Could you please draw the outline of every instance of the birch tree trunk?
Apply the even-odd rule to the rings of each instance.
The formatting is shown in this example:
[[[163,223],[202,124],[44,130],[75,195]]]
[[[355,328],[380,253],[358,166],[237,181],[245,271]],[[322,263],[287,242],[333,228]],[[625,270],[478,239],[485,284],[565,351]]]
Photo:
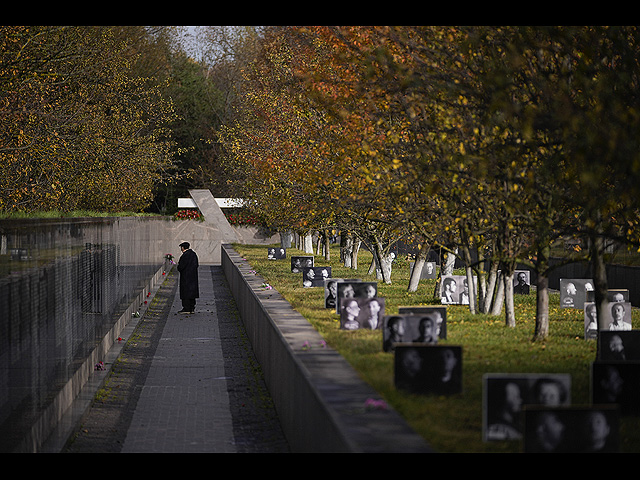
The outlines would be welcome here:
[[[341,260],[345,268],[351,268],[352,264],[352,256],[354,244],[353,236],[349,233],[343,232],[341,235]]]
[[[538,252],[536,264],[537,281],[536,282],[536,314],[534,335],[533,340],[538,341],[545,340],[549,334],[549,293],[548,289],[549,281],[548,277],[549,271],[549,260],[550,248],[547,242],[546,244],[538,248]]]
[[[303,240],[303,250],[304,252],[309,254],[313,254],[313,239],[312,234],[309,232],[304,235]]]
[[[428,244],[424,243],[421,248],[415,260],[413,270],[409,282],[408,291],[413,292],[417,291],[423,267],[426,261],[430,248]]]
[[[358,255],[360,247],[362,242],[358,238],[354,238],[353,243],[353,245],[351,257],[351,268],[357,270],[358,266]]]
[[[498,280],[498,275],[499,263],[492,260],[490,268],[485,295],[485,299],[481,311],[486,314],[490,312],[494,302],[495,292]]]
[[[282,248],[291,248],[292,244],[293,237],[293,233],[290,231],[286,231],[284,232],[280,232],[280,244]]]
[[[491,310],[491,314],[496,316],[501,313],[504,302],[505,295],[504,294],[504,287],[503,272],[501,271],[497,276],[497,280],[496,282],[497,288],[495,296]]]
[[[476,314],[476,301],[477,297],[476,284],[473,280],[474,280],[474,273],[471,267],[467,266],[465,269],[467,283],[468,287],[469,301],[469,309],[471,314]]]
[[[395,256],[393,253],[385,253],[382,245],[378,239],[374,238],[372,242],[374,253],[371,266],[369,270],[369,274],[372,274],[374,268],[376,273],[377,278],[387,284],[391,284],[391,277],[392,263]]]
[[[505,273],[503,277],[504,283],[505,312],[505,324],[510,327],[515,327],[515,316],[514,301],[513,284],[514,272],[512,268],[509,268],[510,271]]]
[[[604,260],[604,238],[597,232],[591,236],[591,259],[593,271],[594,289],[598,330],[600,332],[600,320],[604,318],[604,314],[607,303],[607,291],[608,285],[606,272],[606,268]]]
[[[445,275],[449,275],[453,274],[453,270],[455,265],[456,255],[458,250],[456,247],[455,252],[453,252],[447,251],[446,256],[445,263],[443,267],[443,271],[442,274]]]
[[[330,245],[330,237],[329,232],[325,231],[323,237],[324,253],[324,257],[325,261],[329,262],[331,258]]]
[[[465,263],[465,272],[468,291],[469,301],[469,309],[472,314],[476,314],[476,298],[477,300],[476,284],[473,280],[474,277],[472,268],[470,266],[472,262],[471,253],[468,244],[465,243],[462,247],[462,257]]]

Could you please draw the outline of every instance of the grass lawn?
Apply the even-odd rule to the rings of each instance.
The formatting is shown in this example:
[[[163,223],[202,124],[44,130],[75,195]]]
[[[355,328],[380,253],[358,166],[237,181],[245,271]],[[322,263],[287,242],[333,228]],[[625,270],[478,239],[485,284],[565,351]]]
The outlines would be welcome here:
[[[339,328],[339,316],[332,310],[324,308],[323,288],[303,288],[301,274],[291,274],[289,256],[294,255],[309,255],[293,248],[287,250],[287,260],[267,261],[267,246],[237,245],[233,247],[250,265],[317,329],[331,347],[338,351],[381,396],[437,451],[454,453],[471,452],[522,452],[522,441],[484,442],[482,436],[483,402],[482,380],[485,373],[567,373],[571,375],[573,405],[588,405],[590,401],[590,366],[596,356],[596,342],[583,339],[583,311],[576,309],[560,309],[558,292],[550,295],[550,334],[547,342],[532,342],[535,322],[535,289],[530,295],[516,295],[516,327],[505,326],[504,314],[497,316],[469,313],[468,307],[455,305],[447,307],[447,338],[439,340],[440,344],[461,345],[463,353],[463,393],[447,396],[408,394],[395,388],[393,378],[393,354],[382,351],[382,332],[367,330],[346,331]],[[422,280],[417,292],[407,292],[410,268],[406,258],[399,258],[394,264],[391,285],[378,282],[378,297],[385,297],[385,314],[396,314],[400,306],[419,305],[439,305],[439,299],[433,298],[435,280]],[[332,276],[338,278],[358,278],[369,281],[376,281],[367,273],[372,255],[360,250],[358,271],[343,267],[339,259],[339,246],[334,246],[331,252],[331,261],[327,262],[322,256],[315,256],[315,266],[332,266]],[[620,451],[625,452],[640,452],[640,417],[622,417],[620,428]],[[634,309],[632,316],[634,330],[640,326],[640,310]]]

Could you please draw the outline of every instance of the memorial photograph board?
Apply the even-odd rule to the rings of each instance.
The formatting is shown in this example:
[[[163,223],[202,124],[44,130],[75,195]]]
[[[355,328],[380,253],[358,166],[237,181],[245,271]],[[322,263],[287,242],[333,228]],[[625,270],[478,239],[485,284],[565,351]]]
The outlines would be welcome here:
[[[314,267],[314,256],[291,256],[291,273],[302,273],[304,267]]]
[[[609,303],[605,303],[604,312],[600,315],[599,324],[601,331],[626,331],[632,329],[631,310],[631,302],[617,302]]]
[[[407,344],[401,343],[395,345],[394,354],[394,383],[396,388],[413,393],[422,394],[449,395],[462,393],[462,347],[449,345],[445,346],[430,344]]]
[[[483,375],[483,441],[492,441],[516,440],[522,438],[524,426],[523,417],[523,407],[527,405],[541,405],[549,407],[566,406],[571,404],[571,378],[570,374],[506,373],[492,373]]]
[[[586,302],[584,305],[584,338],[588,340],[597,340],[598,332],[597,313],[596,304],[593,302]]]
[[[286,249],[280,247],[276,248],[270,247],[272,248],[268,248],[267,254],[267,258],[270,260],[276,260],[285,259],[286,257]]]
[[[436,344],[439,338],[438,334],[437,317],[432,314],[400,314],[396,315],[385,315],[382,319],[382,326],[383,334],[382,338],[383,346],[383,351],[389,352],[393,350],[396,344],[402,343],[407,344],[415,343],[413,344],[423,343]]]
[[[524,453],[615,453],[619,452],[620,435],[619,431],[620,419],[620,412],[616,407],[603,405],[591,406],[570,406],[559,408],[551,408],[539,406],[526,407],[524,413],[524,422],[525,426],[523,448]]]
[[[628,331],[602,331],[598,332],[598,360],[607,361],[640,361],[640,330],[630,330]]]
[[[513,294],[529,294],[530,290],[530,271],[526,270],[517,270],[514,272],[513,287]]]
[[[303,287],[309,288],[310,287],[324,287],[324,281],[331,277],[331,266],[315,266],[313,267],[303,267],[302,272],[302,277]]]
[[[467,283],[467,279],[466,275],[444,275],[441,277],[440,288],[441,304],[450,304],[469,305],[469,289]],[[475,287],[475,291],[477,291],[477,278],[473,276]]]
[[[574,308],[583,309],[584,305],[587,300],[587,291],[593,291],[593,279],[564,279],[560,278],[560,308]]]
[[[636,361],[597,361],[592,363],[591,374],[591,394],[592,404],[618,404],[622,414],[630,414],[635,415],[640,414],[640,362]]]
[[[370,298],[377,297],[377,282],[356,281],[348,280],[341,281],[337,285],[338,299],[343,298],[348,298],[361,297]],[[336,313],[340,314],[339,307],[339,302],[336,305]]]
[[[355,297],[353,298],[344,298],[340,300],[340,328],[344,330],[356,330],[363,329],[376,330],[382,328],[382,322],[384,315],[384,307],[385,303],[384,298],[375,297],[371,298],[365,297]]]
[[[460,292],[462,288],[462,279],[466,278],[465,276],[457,275],[442,275],[440,283],[440,295],[442,304],[460,304]]]
[[[353,279],[335,278],[331,277],[324,280],[324,296],[325,308],[332,309],[338,312],[338,305],[337,301],[338,295],[338,283],[343,282],[360,282],[360,279]]]
[[[436,262],[425,262],[422,269],[420,279],[436,279],[437,275],[437,266]],[[416,262],[410,262],[410,277],[413,272],[414,267]]]
[[[607,289],[607,302],[625,302],[629,301],[629,289]],[[595,301],[595,293],[592,289],[591,291],[587,291],[586,299],[587,302],[591,302]]]
[[[436,326],[438,339],[447,339],[447,330],[446,325],[447,307],[438,305],[430,305],[428,306],[402,306],[398,308],[398,313],[401,315],[428,315],[434,318]]]

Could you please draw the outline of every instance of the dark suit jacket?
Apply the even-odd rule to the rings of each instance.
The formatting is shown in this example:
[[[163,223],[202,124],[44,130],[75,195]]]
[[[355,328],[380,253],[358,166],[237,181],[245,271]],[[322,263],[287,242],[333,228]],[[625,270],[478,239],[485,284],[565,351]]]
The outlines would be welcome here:
[[[194,250],[188,249],[180,257],[177,268],[180,274],[180,299],[188,299],[199,298],[198,271],[198,258]]]

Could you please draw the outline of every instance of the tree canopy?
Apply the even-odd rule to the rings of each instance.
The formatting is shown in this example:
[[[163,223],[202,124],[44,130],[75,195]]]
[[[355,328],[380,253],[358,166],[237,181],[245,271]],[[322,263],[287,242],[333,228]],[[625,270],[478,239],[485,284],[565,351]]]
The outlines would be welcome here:
[[[294,27],[268,27],[262,40],[260,56],[246,70],[237,101],[238,115],[223,127],[223,143],[258,208],[281,227],[322,230],[330,226],[358,235],[383,261],[384,249],[400,235],[462,252],[469,268],[484,277],[483,260],[472,264],[468,249],[476,249],[480,258],[500,268],[506,283],[519,263],[534,267],[544,287],[548,270],[549,246],[564,236],[582,236],[590,246],[589,257],[597,265],[603,254],[603,239],[615,239],[637,247],[638,195],[638,34],[637,27]],[[484,311],[493,293],[480,287],[479,300]],[[606,279],[596,272],[597,301],[606,287]],[[546,288],[539,289],[539,314],[544,318]],[[507,302],[506,323],[514,321]],[[546,327],[541,325],[540,336],[546,336]]]
[[[580,238],[585,248],[573,255],[593,262],[597,304],[601,305],[607,286],[603,255],[609,242],[639,249],[640,127],[638,27],[631,26],[538,27],[534,26],[333,26],[199,27],[193,38],[199,41],[191,56],[179,41],[180,27],[126,26],[4,26],[0,28],[0,212],[58,209],[143,210],[171,213],[188,188],[211,188],[214,194],[249,199],[248,207],[270,227],[304,233],[337,230],[364,243],[371,250],[384,282],[391,282],[391,249],[400,238],[422,245],[421,256],[432,247],[461,256],[468,274],[479,278],[475,311],[490,312],[497,280],[507,286],[517,265],[529,265],[538,277],[538,337],[545,338],[550,247],[562,238]],[[508,326],[515,320],[508,294],[504,316]]]
[[[92,209],[109,211],[142,209],[151,201],[154,184],[163,178],[164,172],[171,166],[170,149],[170,133],[166,127],[173,114],[172,105],[163,98],[159,85],[150,82],[135,72],[139,46],[133,43],[131,32],[109,27],[19,26],[3,26],[0,30],[1,53],[0,68],[0,134],[1,142],[0,210]]]

